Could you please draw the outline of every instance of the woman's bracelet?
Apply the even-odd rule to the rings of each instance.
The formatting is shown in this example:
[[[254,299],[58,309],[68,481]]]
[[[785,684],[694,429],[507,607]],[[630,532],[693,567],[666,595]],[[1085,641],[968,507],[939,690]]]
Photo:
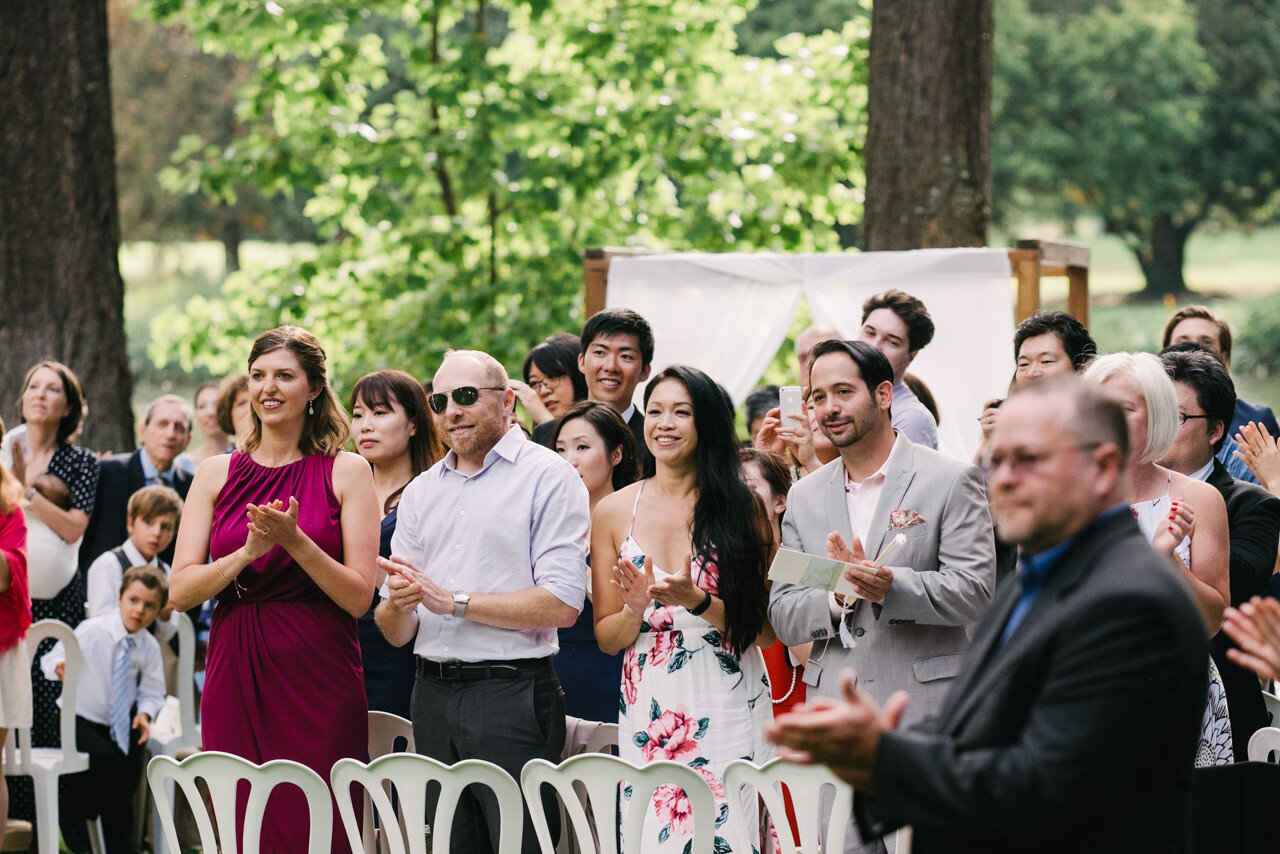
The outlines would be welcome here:
[[[693,616],[700,616],[708,610],[712,601],[712,595],[708,592],[704,592],[704,598],[702,602],[693,608],[689,610],[689,614]]]
[[[223,581],[225,585],[229,585],[233,582],[226,576],[221,567],[221,557],[213,563],[216,572]]]

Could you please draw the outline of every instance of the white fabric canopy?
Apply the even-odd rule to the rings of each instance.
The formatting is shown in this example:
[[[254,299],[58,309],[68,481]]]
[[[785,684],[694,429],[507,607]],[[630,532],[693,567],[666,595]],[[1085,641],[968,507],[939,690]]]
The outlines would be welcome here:
[[[918,354],[910,369],[929,386],[940,408],[939,449],[961,458],[971,457],[981,437],[977,419],[985,399],[1004,396],[1014,367],[1011,353],[1014,330],[1010,266],[1005,249],[933,249],[896,252],[779,255],[686,253],[612,258],[609,268],[607,306],[632,308],[648,320],[655,334],[654,374],[671,364],[689,364],[704,371],[724,385],[737,405],[756,385],[786,336],[802,293],[808,298],[815,322],[832,325],[846,338],[855,338],[861,326],[861,305],[866,298],[893,286],[921,298],[937,326],[933,341]]]

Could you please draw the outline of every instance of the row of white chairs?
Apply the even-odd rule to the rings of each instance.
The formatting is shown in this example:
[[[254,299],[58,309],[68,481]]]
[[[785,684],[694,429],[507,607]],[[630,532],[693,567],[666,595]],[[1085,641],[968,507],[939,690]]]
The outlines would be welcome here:
[[[26,635],[27,647],[33,664],[43,640],[62,641],[66,652],[59,718],[60,748],[33,747],[30,728],[14,728],[3,744],[5,776],[28,776],[32,778],[36,810],[36,849],[39,854],[58,854],[58,794],[60,777],[88,770],[88,755],[76,747],[75,704],[83,660],[74,631],[62,621],[47,619],[32,624]],[[195,632],[188,615],[179,614],[177,634],[179,640],[178,725],[169,731],[154,729],[148,744],[153,755],[175,756],[184,748],[197,749],[201,743],[194,694]],[[100,831],[95,821],[89,828],[90,841],[96,854],[102,850]],[[158,840],[153,854],[169,854]]]
[[[396,854],[449,852],[453,816],[463,789],[475,785],[487,787],[498,800],[501,822],[498,854],[514,854],[520,850],[523,825],[523,804],[527,802],[540,849],[546,854],[556,851],[540,795],[545,785],[553,788],[569,817],[563,833],[572,834],[581,851],[619,854],[614,824],[621,809],[623,854],[639,854],[642,848],[641,830],[654,792],[664,784],[682,787],[691,802],[693,822],[692,853],[713,852],[716,814],[712,793],[703,775],[683,764],[663,760],[639,767],[606,753],[584,753],[556,764],[538,759],[525,764],[519,784],[499,766],[479,760],[465,760],[450,766],[416,753],[395,753],[365,763],[346,758],[333,765],[330,778],[342,827],[353,850],[375,853],[368,804],[381,820],[381,850]],[[192,805],[203,849],[231,854],[258,854],[263,814],[272,788],[287,783],[298,787],[306,796],[309,812],[309,853],[322,854],[330,847],[334,817],[329,785],[314,771],[293,761],[277,760],[259,766],[230,754],[208,751],[178,762],[170,757],[155,757],[147,769],[170,847],[177,847],[171,787],[175,782]],[[744,786],[753,787],[774,819],[783,853],[819,852],[819,819],[823,790],[829,786],[834,804],[825,836],[826,850],[840,852],[853,798],[849,787],[821,767],[790,765],[775,759],[761,767],[740,759],[729,764],[723,777],[729,808],[728,830],[734,850],[750,851],[754,832],[735,794]],[[800,839],[791,838],[780,786],[789,788],[797,815]],[[250,787],[241,838],[236,831],[236,794],[243,781]],[[427,787],[433,783],[440,787],[434,825],[428,829],[425,811]],[[354,786],[364,791],[367,806],[360,824],[350,796]],[[630,801],[619,799],[620,785],[631,784]],[[196,781],[204,782],[209,798],[203,798]]]

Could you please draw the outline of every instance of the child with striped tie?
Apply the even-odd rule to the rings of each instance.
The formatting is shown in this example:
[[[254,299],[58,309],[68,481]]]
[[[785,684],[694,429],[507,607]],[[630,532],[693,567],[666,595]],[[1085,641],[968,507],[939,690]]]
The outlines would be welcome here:
[[[89,754],[89,771],[68,778],[68,789],[61,801],[60,821],[65,844],[76,854],[88,851],[86,822],[101,815],[106,854],[123,854],[134,851],[132,798],[142,775],[145,743],[149,736],[150,721],[164,701],[164,678],[159,644],[147,630],[167,602],[168,584],[163,571],[151,566],[135,566],[124,572],[116,612],[85,620],[75,630],[83,661],[76,693],[76,733],[78,750]],[[66,651],[60,642],[40,660],[46,679],[64,679]]]

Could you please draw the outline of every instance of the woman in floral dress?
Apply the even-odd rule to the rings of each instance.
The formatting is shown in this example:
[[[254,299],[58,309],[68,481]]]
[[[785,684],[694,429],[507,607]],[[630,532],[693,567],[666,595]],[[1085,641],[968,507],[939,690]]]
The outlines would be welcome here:
[[[766,616],[766,573],[772,547],[762,506],[743,482],[729,396],[700,370],[680,366],[669,368],[648,384],[645,395],[645,440],[657,463],[655,476],[614,493],[597,504],[592,520],[592,561],[596,638],[605,653],[625,651],[620,698],[620,754],[638,764],[660,759],[682,762],[705,776],[716,799],[716,851],[729,851],[726,794],[720,778],[727,763],[740,757],[763,763],[772,753],[762,734],[771,718],[770,691],[760,647],[774,642]],[[689,798],[675,786],[663,786],[656,792],[641,847],[646,852],[682,852],[692,833]],[[756,815],[754,793],[743,799],[749,816]]]

